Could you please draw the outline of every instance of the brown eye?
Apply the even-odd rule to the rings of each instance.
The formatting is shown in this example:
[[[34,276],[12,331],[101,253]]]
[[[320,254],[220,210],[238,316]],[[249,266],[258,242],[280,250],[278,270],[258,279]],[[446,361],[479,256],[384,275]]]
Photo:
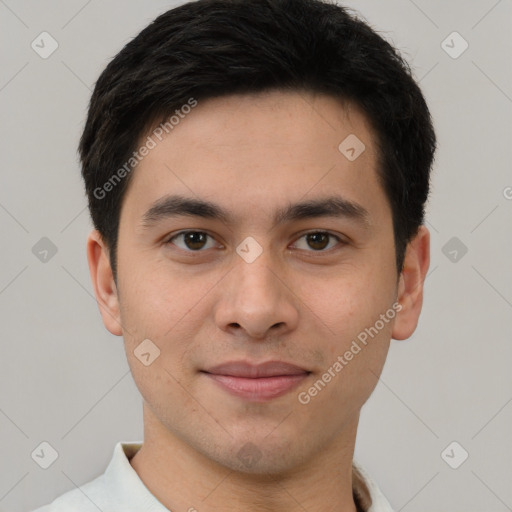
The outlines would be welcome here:
[[[323,252],[336,246],[337,245],[343,244],[343,241],[338,237],[328,232],[317,231],[304,234],[295,242],[294,247],[303,250],[311,252]]]
[[[170,239],[168,243],[172,243],[178,247],[184,250],[193,251],[199,251],[213,247],[215,245],[211,236],[204,232],[194,231],[188,231],[179,233]],[[212,239],[211,243],[208,239]]]
[[[207,237],[204,233],[198,232],[190,232],[185,234],[184,235],[184,241],[186,246],[190,249],[197,250],[203,248],[206,242]]]
[[[324,249],[328,246],[330,236],[325,233],[311,233],[306,236],[308,245],[313,249],[318,250]]]

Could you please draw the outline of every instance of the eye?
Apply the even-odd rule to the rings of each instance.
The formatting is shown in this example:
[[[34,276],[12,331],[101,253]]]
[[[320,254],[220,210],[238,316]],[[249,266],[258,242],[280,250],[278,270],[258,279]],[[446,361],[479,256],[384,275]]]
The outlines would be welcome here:
[[[215,247],[215,241],[209,234],[199,231],[183,231],[170,238],[167,243],[171,243],[184,250],[198,252],[205,249]]]
[[[339,243],[344,243],[339,237],[327,232],[318,231],[314,232],[307,233],[300,237],[297,242],[294,243],[294,247],[303,250],[309,250],[308,247],[314,251],[318,252],[321,251],[326,251],[324,250],[329,249],[338,244],[332,244],[333,240]],[[303,240],[303,243],[299,242]]]

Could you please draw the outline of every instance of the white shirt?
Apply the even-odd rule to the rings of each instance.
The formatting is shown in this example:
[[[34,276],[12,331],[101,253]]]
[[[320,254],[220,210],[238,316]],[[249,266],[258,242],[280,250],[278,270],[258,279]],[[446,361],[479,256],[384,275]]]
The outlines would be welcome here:
[[[171,512],[160,503],[147,488],[131,465],[129,461],[142,446],[142,442],[118,442],[115,446],[112,458],[104,473],[93,480],[56,498],[52,503],[37,509],[32,512]],[[366,486],[372,504],[366,512],[393,512],[392,508],[377,486],[365,471],[355,465],[356,470]]]

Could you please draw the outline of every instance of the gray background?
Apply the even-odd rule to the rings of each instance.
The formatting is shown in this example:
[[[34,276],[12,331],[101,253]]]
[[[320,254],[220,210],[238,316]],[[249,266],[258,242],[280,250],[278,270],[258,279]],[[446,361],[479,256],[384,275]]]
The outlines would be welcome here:
[[[511,146],[511,38],[512,2],[508,0],[441,1],[407,0],[347,2],[405,54],[422,85],[440,138],[427,221],[432,235],[432,263],[426,283],[424,308],[418,330],[409,341],[394,341],[379,386],[363,410],[356,450],[357,459],[367,468],[397,511],[512,511],[511,477],[512,387],[511,366],[512,250],[510,222],[512,205]],[[108,61],[155,16],[178,3],[169,1],[129,2],[118,0],[28,1],[0,0],[1,72],[0,86],[1,150],[0,222],[2,238],[0,257],[1,366],[0,379],[0,432],[4,447],[0,459],[0,510],[27,511],[95,477],[105,469],[117,440],[142,440],[142,401],[128,369],[121,339],[105,331],[92,294],[85,254],[85,239],[90,227],[77,161],[76,148],[93,84]],[[30,456],[43,440],[51,444],[60,456],[47,470],[42,469]],[[49,32],[60,47],[44,60],[30,46],[42,31]],[[459,58],[452,58],[441,44],[455,30],[470,44]],[[462,39],[447,39],[452,54],[461,49]],[[58,252],[45,254],[43,236],[51,240]],[[445,458],[440,455],[453,440],[459,444]],[[461,461],[465,449],[470,457],[457,469],[449,467]]]

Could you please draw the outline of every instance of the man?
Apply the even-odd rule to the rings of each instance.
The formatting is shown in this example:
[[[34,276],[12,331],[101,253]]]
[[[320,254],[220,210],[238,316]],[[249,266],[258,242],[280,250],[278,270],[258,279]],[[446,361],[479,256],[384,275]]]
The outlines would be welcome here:
[[[102,476],[62,496],[38,511],[279,511],[391,511],[391,506],[370,477],[352,461],[360,410],[377,384],[391,339],[407,339],[415,330],[422,305],[423,283],[429,264],[429,234],[423,223],[436,140],[429,111],[406,63],[386,41],[342,7],[315,0],[199,0],[166,12],[145,29],[114,58],[97,81],[79,149],[94,229],[87,241],[90,274],[104,323],[111,334],[123,336],[130,369],[144,400],[144,443],[117,443],[111,463]]]

